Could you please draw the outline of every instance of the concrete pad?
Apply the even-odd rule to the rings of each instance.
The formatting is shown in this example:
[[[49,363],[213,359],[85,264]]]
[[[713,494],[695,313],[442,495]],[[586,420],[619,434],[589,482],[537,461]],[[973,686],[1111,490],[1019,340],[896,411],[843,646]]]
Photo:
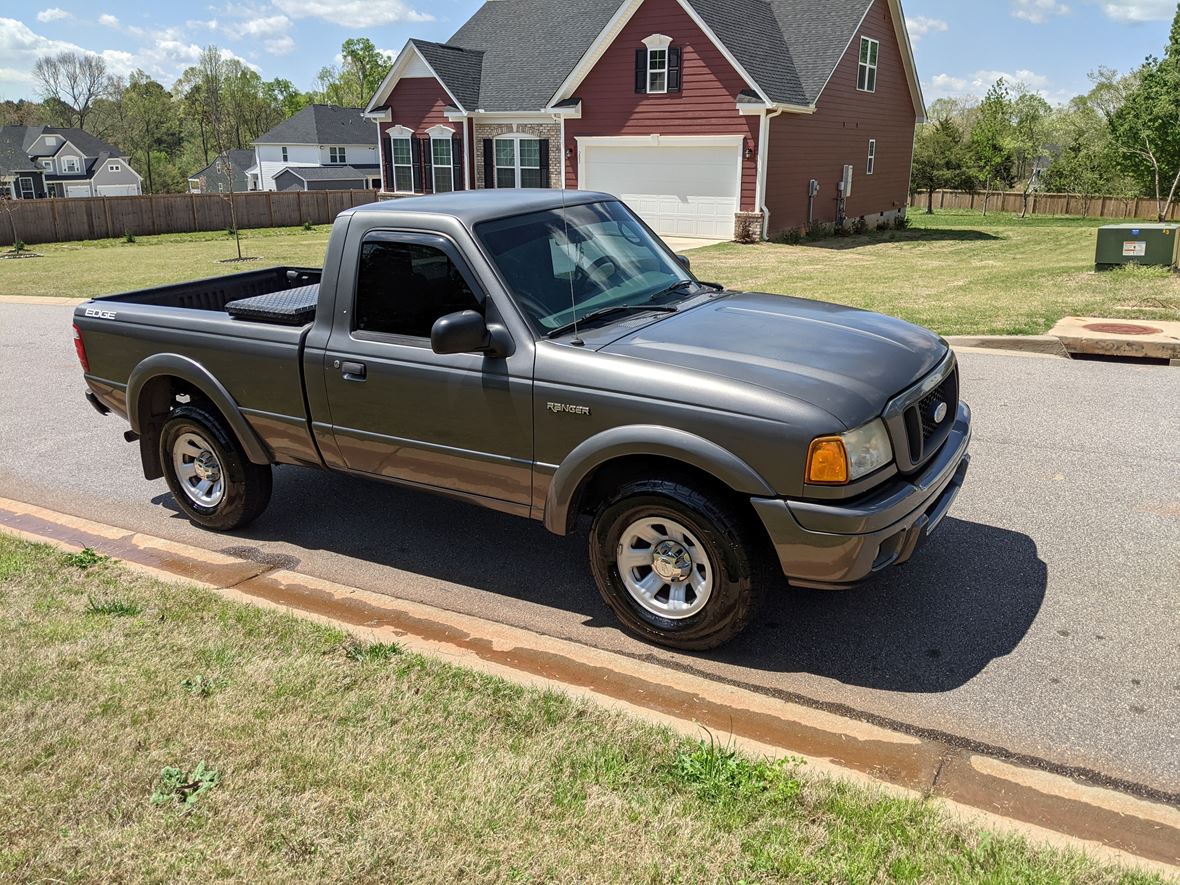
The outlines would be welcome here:
[[[1058,337],[1050,335],[1032,336],[974,336],[948,336],[947,341],[955,349],[1003,350],[1013,352],[1037,354],[1066,358],[1070,355]]]
[[[1180,360],[1180,321],[1110,319],[1087,317],[1065,317],[1048,334],[1059,339],[1069,353],[1076,353],[1128,358]]]
[[[674,253],[681,253],[729,241],[727,240],[700,238],[678,237],[662,237],[664,242]]]

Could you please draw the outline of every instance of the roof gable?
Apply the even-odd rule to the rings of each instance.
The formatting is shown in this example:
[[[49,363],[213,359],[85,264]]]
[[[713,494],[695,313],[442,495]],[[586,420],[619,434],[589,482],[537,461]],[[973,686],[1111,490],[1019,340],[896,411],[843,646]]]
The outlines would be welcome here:
[[[372,123],[364,118],[361,109],[321,104],[313,104],[301,110],[254,140],[255,145],[309,144],[376,145],[377,141],[376,130]]]

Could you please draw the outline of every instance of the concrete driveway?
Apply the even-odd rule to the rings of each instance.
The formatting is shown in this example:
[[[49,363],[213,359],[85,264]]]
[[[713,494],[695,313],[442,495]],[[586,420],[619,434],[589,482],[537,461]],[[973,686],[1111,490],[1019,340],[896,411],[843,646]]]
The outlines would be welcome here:
[[[164,483],[143,480],[136,447],[122,441],[124,422],[98,416],[82,399],[83,384],[70,339],[70,310],[64,306],[0,304],[0,495],[121,526],[298,569],[308,574],[601,647],[773,695],[1000,749],[1052,766],[1085,769],[1180,800],[1180,457],[1180,370],[976,353],[962,354],[964,395],[976,412],[974,459],[965,489],[950,516],[914,561],[859,591],[835,594],[789,590],[773,594],[748,633],[724,650],[706,655],[681,655],[653,648],[622,633],[591,582],[583,531],[568,538],[551,537],[538,525],[429,495],[298,468],[279,468],[270,510],[248,530],[226,536],[201,532],[179,516]]]
[[[681,253],[728,241],[729,240],[699,238],[677,237],[662,237],[663,240],[674,253]]]

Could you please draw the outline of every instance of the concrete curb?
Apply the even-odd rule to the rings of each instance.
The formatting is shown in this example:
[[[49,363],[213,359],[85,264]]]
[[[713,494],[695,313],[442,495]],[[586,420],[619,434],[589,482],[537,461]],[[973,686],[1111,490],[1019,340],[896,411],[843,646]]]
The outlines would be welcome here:
[[[654,664],[533,632],[321,580],[317,578],[0,498],[0,531],[67,550],[89,547],[170,582],[198,584],[232,600],[281,611],[346,630],[369,641],[395,641],[407,649],[529,686],[549,688],[594,701],[697,738],[708,732],[760,756],[803,756],[811,771],[903,796],[931,800],[954,817],[977,826],[1021,835],[1036,843],[1084,850],[1104,861],[1180,878],[1180,809],[956,747],[784,701]]]
[[[946,339],[954,349],[983,350],[995,350],[1066,358],[1070,358],[1069,353],[1059,338],[1051,335],[1027,336],[971,336],[953,336]]]

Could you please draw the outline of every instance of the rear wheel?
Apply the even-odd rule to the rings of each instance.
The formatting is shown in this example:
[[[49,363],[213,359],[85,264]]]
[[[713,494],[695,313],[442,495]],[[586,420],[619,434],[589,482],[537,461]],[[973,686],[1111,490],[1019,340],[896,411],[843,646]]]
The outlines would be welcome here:
[[[167,483],[179,506],[192,522],[206,529],[228,531],[247,525],[265,510],[271,496],[272,478],[270,466],[252,464],[220,417],[197,405],[185,405],[174,410],[165,423],[160,435],[160,455]]]
[[[595,578],[604,599],[629,630],[647,641],[682,650],[704,650],[717,647],[736,637],[749,623],[763,588],[755,578],[755,538],[746,521],[729,503],[678,481],[642,480],[625,484],[600,507],[591,532],[590,555]]]

